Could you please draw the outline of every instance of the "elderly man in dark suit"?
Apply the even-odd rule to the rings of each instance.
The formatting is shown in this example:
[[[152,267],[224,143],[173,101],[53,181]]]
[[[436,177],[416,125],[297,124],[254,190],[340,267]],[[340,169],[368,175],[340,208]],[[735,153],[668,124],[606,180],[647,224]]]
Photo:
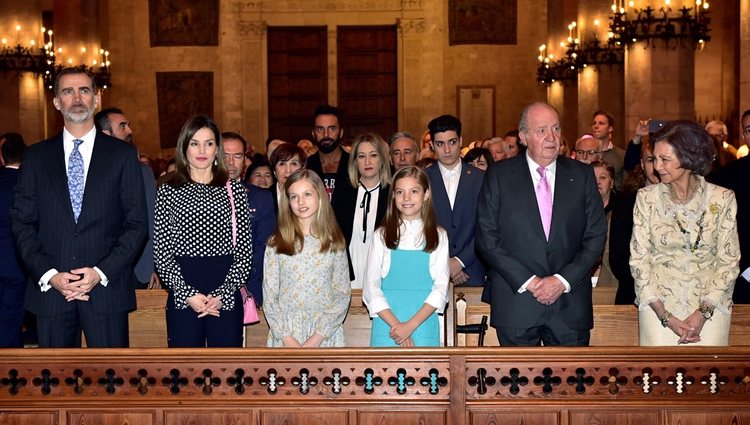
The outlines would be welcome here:
[[[493,165],[488,171],[479,199],[476,242],[477,250],[490,266],[489,278],[491,286],[491,323],[496,329],[502,346],[560,345],[573,346],[588,346],[593,323],[592,290],[590,279],[590,270],[603,251],[607,227],[603,207],[591,167],[565,157],[557,157],[561,131],[557,110],[544,103],[533,103],[522,112],[519,125],[520,138],[528,147],[526,155],[510,158]]]
[[[134,146],[96,131],[93,116],[100,100],[93,76],[82,68],[65,68],[59,73],[55,85],[54,107],[63,113],[64,128],[61,134],[31,146],[27,151],[21,169],[11,212],[13,231],[20,254],[29,273],[26,308],[37,315],[39,347],[80,347],[82,329],[89,347],[128,347],[128,312],[136,307],[132,264],[147,236],[147,220],[142,178]]]

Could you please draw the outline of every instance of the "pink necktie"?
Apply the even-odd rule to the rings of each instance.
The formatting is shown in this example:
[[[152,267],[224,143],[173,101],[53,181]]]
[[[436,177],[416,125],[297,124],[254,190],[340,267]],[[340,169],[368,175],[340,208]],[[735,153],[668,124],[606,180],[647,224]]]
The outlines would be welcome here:
[[[552,214],[552,195],[550,186],[546,176],[546,167],[538,167],[537,170],[541,177],[540,181],[536,188],[536,195],[540,214],[546,238],[549,240],[549,236]]]

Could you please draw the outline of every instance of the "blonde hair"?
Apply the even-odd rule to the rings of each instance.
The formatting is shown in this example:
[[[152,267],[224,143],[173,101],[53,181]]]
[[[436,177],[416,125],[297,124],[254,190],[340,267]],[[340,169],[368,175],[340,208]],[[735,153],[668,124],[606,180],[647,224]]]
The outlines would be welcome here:
[[[358,168],[356,156],[362,143],[371,143],[376,150],[380,159],[380,164],[378,174],[381,187],[386,187],[389,183],[391,178],[390,159],[389,147],[382,137],[375,133],[369,132],[358,135],[353,141],[351,153],[348,164],[348,174],[351,185],[356,188],[359,186],[359,180],[361,176]]]
[[[335,252],[343,250],[345,246],[345,240],[336,220],[327,195],[323,182],[315,172],[305,169],[301,169],[290,175],[284,186],[284,193],[279,202],[279,216],[277,228],[273,236],[269,239],[268,246],[275,247],[278,254],[294,255],[302,251],[304,244],[304,233],[298,218],[292,211],[289,201],[289,188],[295,183],[306,179],[314,188],[318,196],[319,205],[310,230],[310,234],[320,240],[321,244],[320,252]]]

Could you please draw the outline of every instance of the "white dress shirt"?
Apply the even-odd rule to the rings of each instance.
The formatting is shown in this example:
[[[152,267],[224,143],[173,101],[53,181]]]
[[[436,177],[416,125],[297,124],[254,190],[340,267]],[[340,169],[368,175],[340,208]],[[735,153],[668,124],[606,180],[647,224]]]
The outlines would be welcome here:
[[[74,137],[65,127],[63,130],[63,142],[65,169],[67,173],[70,154],[71,154],[74,148],[74,140],[77,139],[83,140],[78,149],[82,157],[83,161],[84,176],[83,177],[84,189],[86,186],[86,181],[93,151],[96,135],[96,128],[92,127],[88,133],[79,138]],[[59,271],[54,268],[47,271],[40,279],[38,283],[42,292],[48,291],[51,287],[49,280]],[[106,287],[108,283],[107,277],[98,267],[94,266],[94,268],[100,276],[102,286]]]
[[[363,290],[363,301],[367,307],[371,317],[376,317],[378,312],[391,308],[381,289],[382,279],[387,276],[390,269],[391,259],[391,250],[385,246],[382,228],[376,231],[370,249]],[[429,254],[429,271],[433,281],[432,290],[424,302],[442,311],[448,301],[447,297],[449,278],[449,250],[447,234],[444,229],[438,227],[439,242],[437,248]],[[403,250],[422,250],[424,245],[423,224],[421,219],[406,221],[401,225],[398,249]]]
[[[451,207],[453,209],[462,169],[462,161],[459,161],[453,169],[448,169],[439,162],[438,165],[444,183]]]

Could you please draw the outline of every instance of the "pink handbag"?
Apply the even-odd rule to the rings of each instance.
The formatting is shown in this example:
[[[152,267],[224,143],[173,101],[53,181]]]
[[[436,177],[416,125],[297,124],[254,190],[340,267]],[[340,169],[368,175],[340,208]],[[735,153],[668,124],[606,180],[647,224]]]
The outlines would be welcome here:
[[[242,301],[244,314],[243,315],[243,322],[245,325],[252,324],[259,322],[260,320],[252,294],[247,290],[246,286],[242,286],[240,290]],[[226,185],[231,207],[232,231],[232,241],[233,247],[236,246],[237,230],[234,199],[229,180],[227,180]]]
[[[260,320],[254,300],[253,296],[249,292],[245,286],[240,288],[240,292],[242,297],[244,313],[243,318],[243,323],[246,325],[253,324],[259,322]]]

